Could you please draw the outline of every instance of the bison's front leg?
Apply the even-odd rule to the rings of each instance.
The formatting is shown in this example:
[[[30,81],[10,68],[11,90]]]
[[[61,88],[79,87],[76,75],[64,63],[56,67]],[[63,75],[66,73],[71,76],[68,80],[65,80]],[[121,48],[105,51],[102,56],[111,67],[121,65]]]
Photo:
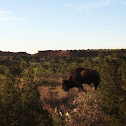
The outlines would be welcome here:
[[[88,91],[84,90],[82,84],[78,84],[79,91],[83,91],[86,92]]]

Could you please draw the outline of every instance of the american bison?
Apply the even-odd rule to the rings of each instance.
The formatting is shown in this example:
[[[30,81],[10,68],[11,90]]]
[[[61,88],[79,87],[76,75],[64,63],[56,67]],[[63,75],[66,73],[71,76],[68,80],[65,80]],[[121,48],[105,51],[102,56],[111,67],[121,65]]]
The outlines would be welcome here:
[[[88,69],[82,68],[74,68],[76,69],[72,69],[69,74],[66,80],[63,80],[62,85],[62,87],[64,91],[68,91],[70,88],[77,87],[80,89],[82,89],[84,91],[82,84],[89,84],[89,86],[92,82],[94,85],[96,91],[98,84],[99,86],[100,80],[99,73],[95,70]]]

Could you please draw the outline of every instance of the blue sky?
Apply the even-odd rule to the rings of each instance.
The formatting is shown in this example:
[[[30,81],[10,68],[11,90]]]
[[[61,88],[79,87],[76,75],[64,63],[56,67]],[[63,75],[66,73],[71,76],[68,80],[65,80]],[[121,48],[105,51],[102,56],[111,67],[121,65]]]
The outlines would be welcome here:
[[[25,51],[29,53],[35,53],[39,50],[57,50],[80,49],[105,49],[112,48],[110,49],[122,48],[126,48],[126,0],[0,0],[0,50],[5,51],[12,51],[16,52],[21,51]]]

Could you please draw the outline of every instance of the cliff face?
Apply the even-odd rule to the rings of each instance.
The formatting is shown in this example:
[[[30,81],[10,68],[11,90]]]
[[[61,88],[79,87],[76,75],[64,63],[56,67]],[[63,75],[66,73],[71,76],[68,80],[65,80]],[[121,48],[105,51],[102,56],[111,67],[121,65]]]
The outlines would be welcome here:
[[[70,50],[66,51],[60,50],[54,50],[56,51],[51,50],[47,51],[49,50],[45,51],[38,51],[38,53],[34,54],[34,56],[38,56],[42,57],[44,56],[53,57],[57,56],[61,57],[59,56],[74,57],[94,57],[98,56],[99,53],[103,53],[105,55],[111,55],[115,53],[120,54],[126,54],[126,49],[114,50],[114,49],[112,50]],[[4,52],[0,51],[0,56],[28,56],[31,54],[27,54],[26,52],[16,52],[18,53],[14,52]]]
[[[53,56],[59,56],[74,57],[93,57],[98,56],[99,53],[103,53],[105,55],[111,55],[115,53],[120,54],[126,54],[126,50],[123,49],[119,50],[73,50],[69,51],[71,50],[67,51],[51,51],[53,50],[49,51],[38,51],[38,53],[33,55],[40,56],[50,56],[48,57]]]

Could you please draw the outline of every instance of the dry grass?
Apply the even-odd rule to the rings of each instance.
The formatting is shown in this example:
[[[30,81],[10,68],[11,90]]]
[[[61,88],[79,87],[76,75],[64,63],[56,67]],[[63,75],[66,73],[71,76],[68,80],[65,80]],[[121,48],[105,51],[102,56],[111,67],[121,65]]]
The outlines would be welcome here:
[[[67,92],[64,92],[61,87],[61,82],[59,79],[57,82],[56,78],[52,78],[54,79],[49,79],[47,83],[48,83],[52,86],[45,85],[37,87],[41,95],[41,100],[44,107],[46,109],[52,114],[54,121],[54,125],[57,126],[65,126],[63,125],[70,126],[104,126],[109,125],[108,123],[109,121],[105,114],[102,112],[101,103],[99,96],[100,96],[100,92],[98,91],[94,91],[94,87],[95,86],[91,85],[90,86],[85,84],[83,86],[86,91],[87,89],[87,93],[83,92],[79,92],[78,88],[74,88]],[[54,86],[53,84],[54,81]]]
[[[81,92],[82,93],[78,93],[77,98],[76,96],[72,104],[74,104],[76,107],[74,109],[70,111],[69,116],[68,115],[65,119],[66,123],[66,126],[68,125],[69,126],[108,126],[109,124],[109,120],[105,114],[103,112],[101,106],[101,102],[99,98],[100,93],[99,92],[95,93],[89,93],[85,94]]]
[[[57,106],[58,110],[58,111],[62,111],[62,113],[64,113],[68,111],[70,108],[71,110],[71,104],[74,99],[75,96],[77,95],[78,91],[72,90],[69,92],[65,92],[60,88],[62,87],[58,86],[54,89],[50,89],[46,87],[42,86],[43,87],[39,87],[38,89],[41,95],[41,100],[45,102],[45,104],[49,106],[50,106],[54,111]]]

